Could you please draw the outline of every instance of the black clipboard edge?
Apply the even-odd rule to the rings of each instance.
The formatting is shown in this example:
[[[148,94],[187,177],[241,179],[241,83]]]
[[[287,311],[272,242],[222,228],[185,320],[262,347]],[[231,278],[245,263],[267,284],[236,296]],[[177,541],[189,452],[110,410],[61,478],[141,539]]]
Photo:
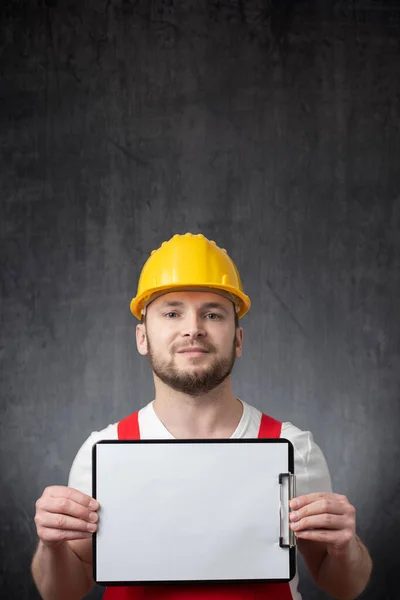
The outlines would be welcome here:
[[[288,583],[293,579],[294,575],[289,579],[256,579],[254,580],[250,579],[228,580],[192,580],[184,581],[180,580],[174,581],[170,580],[166,581],[139,581],[131,582],[133,581],[121,582],[110,582],[96,581],[96,584],[107,587],[120,587],[153,586],[197,586],[202,586],[206,587],[209,585],[226,585],[255,584],[253,585],[264,584]]]

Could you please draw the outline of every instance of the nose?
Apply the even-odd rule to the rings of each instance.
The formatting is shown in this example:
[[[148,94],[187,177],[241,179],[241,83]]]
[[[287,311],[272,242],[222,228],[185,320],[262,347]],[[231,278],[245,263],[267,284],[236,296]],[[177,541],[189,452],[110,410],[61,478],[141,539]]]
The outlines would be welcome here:
[[[203,320],[199,314],[195,313],[188,313],[184,319],[183,324],[182,335],[189,338],[194,339],[205,336],[206,332]]]

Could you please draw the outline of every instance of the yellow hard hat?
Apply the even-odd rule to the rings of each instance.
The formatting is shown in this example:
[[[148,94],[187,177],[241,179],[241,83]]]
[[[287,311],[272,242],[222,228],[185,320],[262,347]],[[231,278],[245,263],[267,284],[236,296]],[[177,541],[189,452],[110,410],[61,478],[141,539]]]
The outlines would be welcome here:
[[[210,241],[201,234],[187,233],[183,235],[176,234],[168,241],[163,242],[160,248],[152,251],[150,256],[144,265],[139,280],[137,294],[130,303],[130,308],[133,314],[140,320],[146,306],[155,296],[175,290],[206,289],[218,291],[232,298],[237,308],[238,318],[243,317],[249,310],[251,303],[250,298],[244,293],[239,273],[233,261],[228,255],[225,249],[218,247],[214,241]]]

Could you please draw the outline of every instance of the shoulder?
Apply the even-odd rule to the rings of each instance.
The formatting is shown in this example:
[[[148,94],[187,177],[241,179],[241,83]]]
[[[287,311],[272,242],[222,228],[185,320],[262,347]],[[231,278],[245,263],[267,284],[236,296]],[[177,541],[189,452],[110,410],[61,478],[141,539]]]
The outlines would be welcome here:
[[[104,440],[111,440],[118,439],[118,423],[114,423],[109,425],[105,428],[99,431],[93,431],[84,442],[78,451],[73,461],[70,471],[68,481],[68,486],[77,489],[86,494],[91,495],[92,483],[92,448],[95,443]]]
[[[118,439],[118,422],[117,422],[107,426],[107,427],[101,430],[91,432],[91,433],[82,445],[78,453],[84,448],[88,446],[91,448],[95,443],[99,441],[106,440]]]
[[[332,492],[332,487],[331,478],[326,459],[321,449],[315,441],[313,434],[309,431],[301,430],[290,422],[283,422],[282,427],[281,438],[287,439],[292,443],[294,450],[294,456],[296,480],[297,496],[314,492]]]

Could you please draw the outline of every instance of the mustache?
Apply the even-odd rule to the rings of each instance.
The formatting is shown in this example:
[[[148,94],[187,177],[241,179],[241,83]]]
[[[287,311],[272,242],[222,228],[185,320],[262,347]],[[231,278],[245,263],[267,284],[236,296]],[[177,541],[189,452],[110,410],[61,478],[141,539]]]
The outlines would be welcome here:
[[[211,344],[202,342],[204,343],[195,343],[177,346],[172,349],[176,352],[181,352],[186,350],[190,350],[191,348],[195,348],[210,352],[214,351],[214,347]]]

